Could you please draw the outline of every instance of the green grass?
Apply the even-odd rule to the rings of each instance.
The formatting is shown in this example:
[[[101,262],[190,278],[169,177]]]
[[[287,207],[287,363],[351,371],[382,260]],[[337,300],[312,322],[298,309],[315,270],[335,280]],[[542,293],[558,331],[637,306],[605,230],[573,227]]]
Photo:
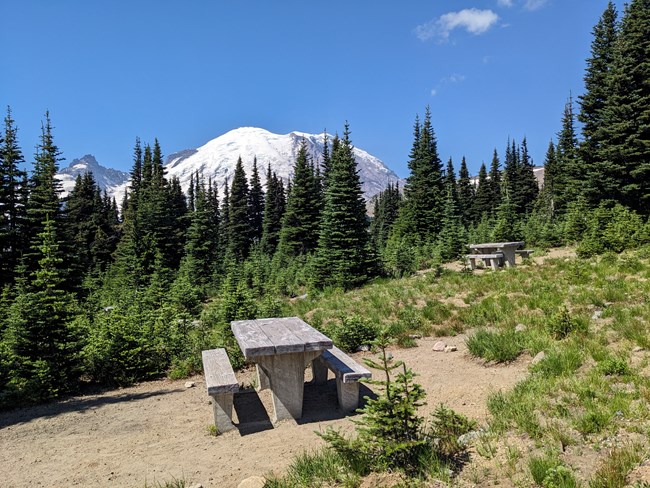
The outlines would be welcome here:
[[[470,354],[476,357],[480,357],[488,361],[494,361],[498,363],[510,362],[514,360],[522,354],[523,350],[524,341],[521,333],[515,332],[513,328],[496,332],[480,329],[472,335],[466,341]]]
[[[509,363],[524,354],[533,356],[543,350],[545,358],[529,368],[529,375],[512,389],[493,393],[487,401],[489,416],[487,429],[497,440],[491,457],[498,458],[498,441],[508,435],[522,436],[539,447],[596,449],[600,458],[606,458],[608,451],[597,447],[613,436],[650,433],[650,381],[646,372],[650,359],[645,352],[632,351],[638,346],[650,350],[650,246],[635,252],[588,259],[548,259],[543,266],[523,266],[494,273],[473,273],[443,271],[393,280],[383,279],[347,293],[331,290],[289,303],[287,313],[303,317],[309,323],[324,328],[340,322],[340,317],[356,314],[377,327],[388,327],[399,345],[407,348],[416,344],[413,336],[469,334],[466,341],[470,354],[495,363]],[[617,486],[614,473],[628,470],[623,453],[610,455],[592,478],[576,480],[576,475],[560,456],[555,456],[556,464],[544,470],[544,457],[534,460],[523,453],[522,468],[540,484],[548,477],[547,486],[578,486],[578,481],[591,487]],[[645,440],[639,449],[645,452],[650,449],[650,442]],[[523,332],[513,331],[518,324],[524,324]]]
[[[350,467],[345,463],[341,456],[332,450],[326,448],[312,453],[303,453],[295,458],[283,477],[271,477],[264,486],[268,488],[303,488],[338,486],[349,488],[356,488],[361,484],[360,476],[354,473]]]

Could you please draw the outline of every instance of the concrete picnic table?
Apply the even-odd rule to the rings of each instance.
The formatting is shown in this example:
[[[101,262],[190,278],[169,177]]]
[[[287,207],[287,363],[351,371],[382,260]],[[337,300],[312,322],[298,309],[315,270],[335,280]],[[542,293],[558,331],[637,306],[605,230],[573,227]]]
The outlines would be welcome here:
[[[297,317],[287,317],[237,321],[231,322],[231,329],[246,359],[256,363],[259,389],[271,388],[274,411],[274,421],[290,418],[299,419],[302,415],[305,367],[325,350],[333,347],[332,340]]]
[[[473,253],[478,254],[492,254],[500,252],[503,253],[504,261],[507,267],[515,266],[515,250],[524,245],[524,241],[516,241],[512,242],[485,243],[479,244],[469,244],[468,246]]]

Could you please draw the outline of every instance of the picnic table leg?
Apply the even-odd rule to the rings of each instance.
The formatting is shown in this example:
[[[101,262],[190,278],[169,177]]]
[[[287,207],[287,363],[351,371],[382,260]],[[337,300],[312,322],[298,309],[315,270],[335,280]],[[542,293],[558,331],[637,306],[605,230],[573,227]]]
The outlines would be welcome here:
[[[319,355],[320,351],[306,352],[282,354],[270,356],[262,356],[258,358],[258,362],[268,374],[274,409],[273,416],[273,422],[290,418],[297,419],[301,418],[302,414],[304,387],[304,375],[305,363]]]
[[[515,252],[514,248],[507,247],[502,250],[504,254],[504,262],[507,267],[511,267],[515,266]]]
[[[268,389],[270,387],[268,375],[259,364],[256,364],[257,382],[257,391]]]
[[[312,370],[313,380],[314,384],[323,384],[327,382],[328,372],[328,368],[327,366],[320,356],[318,356],[312,360]]]
[[[472,270],[473,270],[477,267],[476,266],[475,258],[469,258],[470,268]]]
[[[235,428],[232,422],[233,399],[234,395],[231,391],[231,393],[227,393],[212,395],[215,423],[218,433],[222,433]]]

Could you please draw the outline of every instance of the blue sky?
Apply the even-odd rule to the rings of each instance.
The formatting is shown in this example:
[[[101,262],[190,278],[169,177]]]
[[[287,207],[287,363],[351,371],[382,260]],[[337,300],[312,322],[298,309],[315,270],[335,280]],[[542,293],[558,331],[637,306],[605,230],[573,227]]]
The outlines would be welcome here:
[[[592,29],[606,6],[607,0],[431,0],[427,1],[337,0],[326,2],[267,0],[232,1],[204,0],[170,1],[4,0],[0,2],[0,42],[3,47],[3,71],[0,77],[0,107],[11,105],[25,157],[31,163],[44,112],[49,109],[55,127],[54,136],[67,162],[91,152],[101,164],[128,171],[135,137],[151,142],[157,136],[165,154],[200,145],[239,126],[260,126],[275,133],[341,131],[345,120],[350,122],[353,143],[380,158],[401,176],[407,176],[406,160],[411,145],[414,116],[430,106],[442,160],[453,158],[457,169],[463,154],[473,174],[484,160],[488,165],[495,146],[502,156],[508,137],[520,142],[525,135],[535,163],[542,164],[548,142],[559,129],[563,106],[571,91],[575,97],[582,92],[585,59],[589,54]]]

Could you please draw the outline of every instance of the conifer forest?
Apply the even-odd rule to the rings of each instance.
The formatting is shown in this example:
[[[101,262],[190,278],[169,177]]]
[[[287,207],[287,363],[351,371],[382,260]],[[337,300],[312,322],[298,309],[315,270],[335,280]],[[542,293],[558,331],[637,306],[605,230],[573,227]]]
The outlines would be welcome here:
[[[39,144],[34,150],[22,147],[11,108],[7,108],[0,137],[0,408],[12,408],[44,402],[76,391],[88,384],[116,386],[165,375],[180,379],[201,370],[201,350],[224,346],[236,368],[244,361],[230,330],[232,320],[281,316],[288,298],[361,287],[373,280],[399,278],[464,257],[469,242],[523,241],[539,249],[574,244],[582,257],[650,245],[650,4],[644,0],[632,0],[622,14],[610,3],[593,29],[590,55],[585,64],[583,92],[574,98],[569,92],[556,128],[550,128],[548,148],[543,161],[532,162],[523,126],[520,140],[505,137],[489,149],[477,175],[471,175],[465,158],[441,160],[433,121],[445,119],[426,108],[413,120],[413,143],[406,158],[410,174],[404,184],[391,184],[366,205],[353,152],[353,123],[328,137],[323,155],[315,159],[302,144],[289,181],[279,178],[265,161],[255,161],[251,174],[246,174],[240,159],[232,180],[218,183],[197,172],[185,192],[176,178],[166,178],[162,141],[134,141],[130,186],[119,202],[103,193],[91,173],[78,177],[73,190],[64,198],[56,175],[64,155],[56,140],[56,122],[45,112]],[[543,185],[534,177],[534,163],[544,167]]]

